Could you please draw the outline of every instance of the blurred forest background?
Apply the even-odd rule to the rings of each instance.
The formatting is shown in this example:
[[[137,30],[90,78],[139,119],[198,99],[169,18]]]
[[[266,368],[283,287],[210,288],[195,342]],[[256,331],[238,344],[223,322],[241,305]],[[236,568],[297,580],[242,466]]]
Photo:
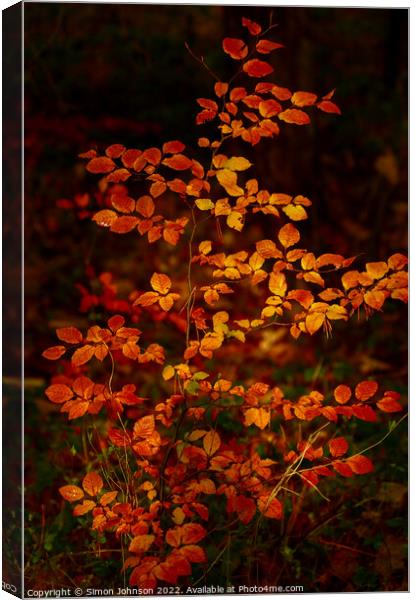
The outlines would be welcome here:
[[[82,550],[81,536],[89,536],[62,506],[57,490],[67,472],[79,470],[76,441],[71,426],[42,395],[55,366],[41,357],[42,350],[55,343],[54,328],[70,323],[84,328],[88,319],[78,311],[81,299],[80,287],[99,289],[99,273],[112,271],[124,297],[144,280],[146,256],[136,256],[133,237],[112,235],[82,217],[91,207],[79,196],[74,209],[66,209],[76,196],[93,191],[97,179],[86,173],[77,155],[92,147],[103,148],[115,142],[138,148],[161,145],[166,140],[178,139],[193,147],[204,129],[193,126],[198,97],[211,97],[213,80],[185,49],[185,42],[226,80],[234,64],[221,52],[222,37],[239,35],[242,15],[266,25],[270,17],[270,7],[180,6],[102,4],[30,3],[25,5],[25,283],[26,305],[26,506],[27,582],[33,589],[118,581],[119,556],[83,556],[81,565],[75,552]],[[316,252],[337,252],[347,256],[362,255],[362,261],[382,260],[394,252],[407,252],[407,119],[407,10],[392,9],[310,8],[273,8],[273,21],[279,24],[272,37],[285,46],[272,60],[275,68],[273,81],[292,90],[309,90],[321,95],[336,87],[335,99],[343,113],[341,117],[317,113],[308,128],[284,127],[279,138],[251,147],[239,142],[258,170],[258,177],[266,188],[280,192],[305,195],[313,200],[310,217],[303,227],[305,246]],[[341,482],[333,505],[322,516],[317,536],[287,550],[287,581],[304,585],[306,591],[406,590],[406,451],[405,424],[376,451],[377,477],[369,476],[362,496],[362,478],[355,484]],[[273,364],[272,379],[297,391],[312,386],[318,377],[338,383],[372,375],[383,382],[381,387],[406,393],[407,329],[405,306],[388,303],[381,318],[359,319],[317,347],[314,339],[296,349],[284,335],[266,341]],[[362,440],[377,441],[386,429],[378,424],[359,423]]]

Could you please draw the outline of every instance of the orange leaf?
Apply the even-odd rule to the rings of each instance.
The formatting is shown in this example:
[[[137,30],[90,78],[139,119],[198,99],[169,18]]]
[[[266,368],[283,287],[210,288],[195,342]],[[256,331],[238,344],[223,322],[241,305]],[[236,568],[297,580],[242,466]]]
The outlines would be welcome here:
[[[207,455],[210,456],[214,455],[219,449],[221,445],[221,440],[219,435],[214,431],[209,431],[204,437],[203,442],[203,446],[205,450]]]
[[[339,457],[346,453],[349,447],[348,443],[344,437],[332,438],[328,443],[330,454],[335,458]]]
[[[139,157],[142,153],[140,150],[136,149],[129,149],[124,153],[122,157],[122,161],[125,167],[129,168],[133,168],[135,162]]]
[[[134,302],[134,305],[149,306],[157,302],[160,296],[157,292],[146,292],[142,294],[141,294],[139,298]]]
[[[117,183],[125,181],[131,177],[131,173],[126,169],[125,168],[121,168],[115,170],[106,177],[106,182],[112,182]]]
[[[299,109],[286,109],[286,110],[278,114],[278,118],[288,123],[300,125],[304,125],[310,123],[310,119],[307,113]]]
[[[54,346],[45,350],[42,354],[43,357],[49,360],[56,360],[60,358],[66,352],[66,348],[63,346]]]
[[[278,48],[284,47],[282,44],[270,41],[270,40],[263,39],[258,42],[256,46],[256,50],[260,53],[265,54],[267,54]]]
[[[160,161],[162,156],[160,150],[157,148],[153,147],[148,149],[144,151],[142,156],[151,164],[153,165],[157,165]]]
[[[257,23],[251,20],[246,18],[242,18],[242,25],[247,28],[251,35],[258,35],[260,34],[262,30],[261,26]]]
[[[256,512],[256,506],[254,500],[243,495],[238,495],[235,500],[235,509],[241,522],[246,525],[251,521]]]
[[[312,335],[321,328],[325,320],[325,315],[320,312],[312,312],[307,315],[305,322],[305,325],[308,332]]]
[[[165,143],[162,148],[163,149],[163,153],[168,154],[174,154],[182,152],[185,148],[185,146],[181,141],[176,140]]]
[[[368,405],[352,405],[351,409],[354,416],[361,420],[369,422],[377,422],[377,416],[374,410]]]
[[[60,328],[56,330],[56,334],[59,339],[65,342],[70,343],[79,344],[82,340],[82,334],[77,328],[73,327],[63,327],[65,328]]]
[[[250,408],[246,410],[244,424],[247,426],[254,424],[258,426],[262,431],[270,422],[270,412],[263,408]]]
[[[365,401],[372,397],[376,392],[378,388],[377,382],[373,381],[363,381],[356,386],[355,391],[355,395],[357,399],[361,401]]]
[[[272,272],[269,279],[269,288],[272,293],[278,296],[283,297],[285,296],[287,289],[287,285],[286,278],[284,274],[280,272],[276,273]]]
[[[364,455],[355,455],[346,460],[346,464],[351,468],[354,473],[359,474],[366,474],[374,470],[374,467],[372,461]]]
[[[88,362],[94,355],[95,351],[95,347],[88,344],[76,350],[72,356],[71,361],[74,366],[79,366]]]
[[[246,57],[248,53],[248,49],[246,45],[242,40],[234,38],[225,38],[223,41],[223,50],[235,60],[240,60]]]
[[[264,61],[256,59],[252,59],[243,64],[243,71],[246,72],[249,76],[259,78],[263,77],[270,74],[274,71],[273,67],[268,63]]]
[[[372,279],[379,279],[383,277],[385,275],[389,268],[387,264],[385,262],[381,261],[382,262],[375,262],[367,263],[366,266],[366,270],[369,275]]]
[[[317,107],[321,110],[327,113],[330,113],[341,114],[341,111],[338,106],[334,103],[328,100],[323,100],[317,104]]]
[[[171,280],[167,275],[158,273],[154,273],[150,281],[151,287],[156,291],[162,294],[167,294],[171,287]]]
[[[137,217],[131,216],[121,216],[116,219],[112,224],[110,228],[111,231],[120,234],[128,233],[135,228],[139,221]]]
[[[86,165],[86,169],[90,172],[95,174],[104,173],[108,173],[114,170],[116,165],[112,159],[107,157],[95,157]]]
[[[280,104],[275,100],[272,99],[260,102],[259,107],[259,111],[261,115],[265,118],[270,118],[276,115],[281,112],[282,108]]]
[[[117,218],[117,213],[111,210],[105,209],[96,213],[92,218],[98,225],[106,227],[110,227],[118,217]]]
[[[189,523],[182,526],[181,531],[182,544],[186,545],[191,544],[196,544],[202,539],[206,536],[207,532],[200,524],[193,523]]]
[[[115,500],[118,494],[118,491],[111,491],[113,492],[108,492],[103,494],[99,502],[101,506],[106,506]]]
[[[113,144],[108,147],[107,147],[105,152],[108,157],[111,158],[119,158],[123,153],[126,149],[124,145],[120,144]]]
[[[288,248],[296,244],[300,240],[300,236],[299,232],[296,227],[289,223],[280,228],[278,235],[278,239],[284,248]]]
[[[111,199],[111,203],[116,210],[123,213],[129,213],[133,212],[135,207],[135,203],[133,199],[123,194],[112,194]]]
[[[155,429],[155,420],[153,415],[148,415],[143,417],[136,421],[133,431],[134,431],[134,436],[139,437],[146,438],[152,435]]]
[[[67,485],[58,489],[60,493],[64,499],[70,502],[74,502],[79,500],[84,497],[84,493],[82,489],[77,486],[73,485]]]
[[[170,157],[163,160],[161,163],[175,170],[186,170],[192,167],[193,161],[187,157],[181,154],[175,154]]]
[[[295,92],[291,98],[291,102],[297,106],[301,107],[313,105],[317,99],[317,95],[307,92],[297,91],[299,92]]]
[[[292,95],[291,91],[287,88],[285,88],[277,86],[273,86],[271,90],[272,95],[273,95],[278,99],[282,101],[288,100],[290,99]]]
[[[129,551],[135,553],[143,553],[147,551],[151,546],[155,539],[155,536],[151,534],[152,535],[141,535],[134,537],[129,546]]]
[[[215,94],[219,97],[220,97],[224,96],[227,92],[229,87],[227,83],[221,82],[216,82],[214,86]]]
[[[342,404],[346,404],[349,400],[351,397],[352,393],[350,387],[346,385],[340,384],[342,385],[337,386],[334,391],[334,396],[337,403]]]
[[[92,500],[84,500],[82,503],[74,507],[73,514],[75,516],[80,516],[85,514],[91,511],[96,505],[96,503]]]
[[[175,548],[179,547],[181,544],[181,528],[179,527],[175,527],[175,528],[167,530],[166,535],[166,542],[171,546]]]
[[[166,183],[162,181],[155,181],[150,187],[150,194],[155,198],[159,197],[161,195],[166,191],[167,187]]]
[[[269,518],[280,519],[282,518],[282,506],[279,500],[274,497],[271,501],[268,496],[261,496],[258,500],[258,507],[261,513],[265,516]]]
[[[384,412],[389,413],[398,412],[404,409],[402,407],[397,400],[398,400],[400,396],[397,392],[386,392],[383,398],[376,404],[378,408]]]
[[[92,497],[96,496],[101,490],[103,486],[103,481],[101,477],[98,473],[94,472],[89,472],[84,478],[82,484],[83,489]]]
[[[45,393],[51,402],[59,404],[66,402],[73,397],[73,393],[71,389],[67,385],[61,384],[53,384],[46,389]]]
[[[155,205],[153,199],[149,196],[146,195],[139,198],[136,203],[136,209],[142,216],[146,218],[150,218],[153,214],[155,209]]]

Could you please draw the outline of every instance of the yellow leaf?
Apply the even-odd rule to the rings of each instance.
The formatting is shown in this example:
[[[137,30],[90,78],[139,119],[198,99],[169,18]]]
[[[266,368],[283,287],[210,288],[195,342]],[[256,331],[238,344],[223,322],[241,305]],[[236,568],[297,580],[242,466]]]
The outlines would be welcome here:
[[[227,217],[227,225],[231,228],[240,231],[243,229],[244,223],[243,217],[241,213],[236,211],[232,211]]]
[[[248,426],[254,424],[260,428],[261,430],[265,428],[270,422],[270,412],[262,408],[249,408],[245,413],[245,417],[244,424]]]
[[[342,319],[347,320],[348,318],[348,314],[346,309],[340,305],[334,304],[329,307],[326,313],[327,318],[331,320],[337,320]]]
[[[158,273],[154,273],[150,281],[151,287],[156,291],[162,294],[167,294],[171,287],[171,280],[167,275]]]
[[[379,279],[383,277],[386,273],[388,270],[388,265],[384,262],[374,262],[370,263],[366,263],[366,270],[369,275],[372,279]]]
[[[177,507],[172,511],[172,516],[173,520],[176,525],[181,525],[184,521],[186,517],[186,516],[182,508],[178,507]]]
[[[301,205],[296,205],[290,204],[288,205],[283,207],[282,209],[285,214],[291,219],[294,221],[298,221],[307,219],[307,214],[305,210]]]
[[[172,307],[174,303],[174,300],[180,295],[171,293],[167,295],[162,297],[159,297],[158,301],[160,306],[164,311],[168,312]]]
[[[174,377],[175,372],[174,368],[170,365],[168,365],[163,369],[162,376],[165,381],[167,381]]]
[[[269,288],[272,293],[278,296],[283,297],[285,296],[287,289],[287,284],[285,276],[283,273],[276,273],[272,272],[270,275],[269,284]]]
[[[220,448],[221,442],[220,436],[214,431],[210,431],[203,437],[203,446],[205,451],[208,456],[214,455],[218,450]]]
[[[252,164],[252,163],[245,158],[243,157],[231,157],[230,159],[225,162],[222,166],[224,167],[222,168],[228,169],[232,171],[244,171],[248,169]]]
[[[298,230],[290,222],[281,228],[278,233],[278,238],[283,247],[286,248],[290,247],[296,244],[300,239],[300,235]]]
[[[249,264],[251,268],[255,271],[260,270],[264,263],[264,258],[259,255],[258,252],[254,252],[251,256],[249,260]]]
[[[230,196],[242,196],[244,192],[242,188],[237,185],[237,177],[236,173],[228,169],[224,169],[217,171],[216,176],[218,181]]]
[[[215,206],[211,199],[198,199],[194,202],[198,208],[203,211],[212,209]]]
[[[305,325],[307,330],[311,335],[315,333],[318,329],[320,329],[323,324],[325,320],[325,314],[318,312],[313,312],[308,314],[305,321]]]
[[[202,254],[206,255],[210,253],[212,249],[212,242],[209,240],[204,240],[206,241],[202,241],[199,245],[199,252]]]
[[[382,291],[370,291],[364,294],[364,300],[367,305],[376,310],[380,310],[382,307],[384,303],[385,299],[385,297]]]

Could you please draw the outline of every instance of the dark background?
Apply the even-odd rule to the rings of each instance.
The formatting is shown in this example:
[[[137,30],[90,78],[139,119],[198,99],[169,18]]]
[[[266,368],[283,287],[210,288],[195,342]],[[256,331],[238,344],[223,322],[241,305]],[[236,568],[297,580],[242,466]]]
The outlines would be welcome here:
[[[80,533],[68,512],[63,514],[56,494],[64,473],[80,470],[75,458],[70,459],[71,435],[65,419],[53,412],[42,393],[55,367],[40,357],[44,348],[54,344],[54,328],[68,324],[85,327],[87,320],[79,314],[79,283],[89,284],[88,268],[113,271],[121,280],[131,276],[131,263],[126,258],[133,250],[129,236],[110,236],[94,224],[56,206],[57,200],[95,189],[96,178],[86,173],[77,155],[93,146],[101,150],[114,142],[141,149],[178,138],[192,147],[203,130],[194,128],[197,97],[212,97],[212,78],[185,49],[185,42],[226,80],[233,73],[234,62],[221,52],[223,36],[240,37],[242,15],[266,25],[270,18],[270,7],[180,6],[102,4],[25,3],[25,227],[27,457],[27,518],[28,580],[31,585],[45,588],[71,583],[64,562],[71,559],[70,574],[81,584],[86,572],[96,577],[95,583],[118,577],[118,562],[88,557],[79,573],[74,553]],[[239,141],[234,146],[254,161],[263,187],[280,192],[306,195],[314,201],[309,220],[304,226],[304,241],[313,251],[362,256],[362,260],[382,260],[394,252],[407,251],[407,45],[408,11],[397,9],[307,8],[273,8],[273,21],[279,24],[272,37],[286,46],[275,54],[273,81],[281,86],[323,94],[336,87],[335,100],[342,109],[342,117],[314,112],[310,127],[283,126],[281,136],[252,148]],[[401,554],[406,534],[402,490],[405,486],[405,438],[397,433],[386,443],[382,468],[390,467],[380,482],[399,486],[389,490],[391,503],[379,522],[375,512],[362,517],[361,510],[344,515],[333,535],[348,545],[364,544],[358,560],[366,560],[364,551],[383,553],[386,538],[389,563],[377,572],[345,569],[356,560],[356,554],[325,555],[313,550],[317,563],[311,569],[326,571],[316,591],[360,591],[378,589],[405,589],[405,567]],[[358,373],[385,377],[385,384],[404,392],[406,381],[406,311],[395,303],[384,316],[359,325],[357,332],[327,342],[323,352],[332,357],[340,379]],[[288,382],[295,380],[295,367],[282,364],[278,374]],[[367,519],[370,533],[362,531],[350,540],[347,532]],[[137,278],[145,271],[145,257],[134,258]],[[366,432],[378,439],[377,426],[368,426]],[[58,449],[62,434],[66,451],[60,455]],[[379,494],[378,481],[367,493]],[[373,532],[382,530],[381,540],[373,538]],[[366,536],[373,541],[365,551]]]

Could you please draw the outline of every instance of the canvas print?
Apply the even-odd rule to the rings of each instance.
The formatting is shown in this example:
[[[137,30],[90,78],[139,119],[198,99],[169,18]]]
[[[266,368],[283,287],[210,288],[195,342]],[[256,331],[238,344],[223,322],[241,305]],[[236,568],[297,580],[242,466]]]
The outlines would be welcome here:
[[[24,5],[24,245],[25,433],[24,456],[24,597],[249,594],[407,591],[407,157],[407,9],[31,2]],[[20,568],[14,540],[20,523],[17,512],[5,529],[7,573]],[[4,392],[10,402],[17,402],[10,377]]]

